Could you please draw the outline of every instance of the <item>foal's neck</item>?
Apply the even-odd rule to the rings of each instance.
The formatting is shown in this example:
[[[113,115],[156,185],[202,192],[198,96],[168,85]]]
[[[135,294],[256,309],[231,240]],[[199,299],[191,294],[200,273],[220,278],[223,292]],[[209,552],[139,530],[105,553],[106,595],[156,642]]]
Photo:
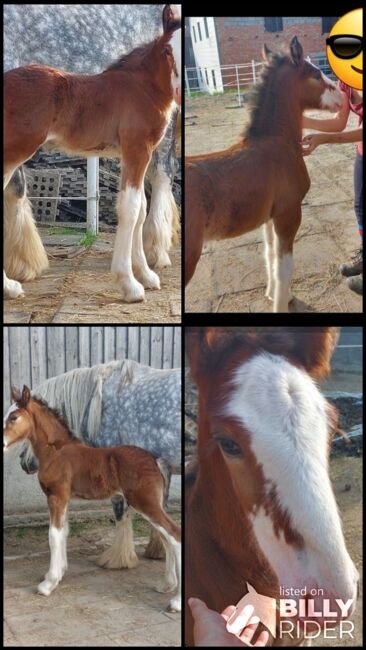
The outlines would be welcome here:
[[[268,86],[262,104],[255,109],[255,114],[252,121],[255,133],[255,137],[279,136],[292,144],[297,146],[301,153],[300,145],[302,130],[302,117],[303,109],[295,95],[284,88],[276,85],[276,80],[272,79],[272,84]]]
[[[42,407],[35,403],[32,403],[32,411],[34,426],[33,431],[29,437],[33,450],[39,461],[41,461],[52,451],[70,442],[70,436],[64,424],[52,413],[44,413]]]

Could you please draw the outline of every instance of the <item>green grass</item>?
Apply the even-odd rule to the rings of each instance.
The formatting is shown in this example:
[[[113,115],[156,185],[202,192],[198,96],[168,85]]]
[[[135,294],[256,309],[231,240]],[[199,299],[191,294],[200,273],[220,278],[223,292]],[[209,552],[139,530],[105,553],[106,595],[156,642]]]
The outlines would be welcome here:
[[[70,536],[75,536],[85,531],[88,527],[87,523],[81,522],[80,523],[76,522],[71,522],[70,525],[69,530]]]
[[[91,247],[94,242],[96,241],[97,237],[97,235],[90,233],[85,233],[85,234],[78,243],[80,243],[78,244],[87,248]]]
[[[60,227],[54,226],[56,227],[50,227],[47,232],[47,235],[69,235],[82,234],[84,231],[83,227],[79,229],[77,228]]]
[[[24,539],[26,535],[26,530],[23,528],[18,528],[16,532],[16,538],[19,539]]]

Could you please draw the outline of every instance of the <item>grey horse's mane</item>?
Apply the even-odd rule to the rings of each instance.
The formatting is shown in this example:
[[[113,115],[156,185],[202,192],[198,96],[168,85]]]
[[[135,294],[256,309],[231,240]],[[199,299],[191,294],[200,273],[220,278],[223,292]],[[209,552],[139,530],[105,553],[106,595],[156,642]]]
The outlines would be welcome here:
[[[90,368],[78,368],[50,379],[36,387],[33,392],[32,396],[39,397],[52,406],[66,424],[71,434],[93,446],[98,446],[102,423],[103,391],[103,385],[112,374],[119,379],[114,389],[118,390],[136,383],[141,379],[151,378],[153,382],[157,376],[161,378],[166,374],[171,374],[171,370],[159,370],[127,359],[96,365]],[[29,461],[33,454],[31,445],[25,443],[23,447],[24,451],[24,460]]]

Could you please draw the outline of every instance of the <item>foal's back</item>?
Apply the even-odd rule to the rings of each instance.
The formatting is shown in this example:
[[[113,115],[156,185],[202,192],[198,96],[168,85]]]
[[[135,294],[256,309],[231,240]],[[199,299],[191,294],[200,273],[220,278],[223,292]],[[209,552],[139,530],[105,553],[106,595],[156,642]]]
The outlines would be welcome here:
[[[188,157],[186,167],[186,217],[188,224],[188,232],[200,226],[203,240],[222,239],[239,236],[257,228],[270,219],[274,218],[294,200],[299,201],[306,193],[309,181],[306,169],[300,151],[288,144],[280,136],[271,136],[255,141],[247,142],[243,140],[229,149],[200,156]]]
[[[17,137],[26,137],[27,141],[32,140],[31,148],[35,149],[45,142],[47,148],[88,155],[121,155],[121,140],[126,136],[128,127],[141,134],[149,132],[151,119],[156,118],[162,131],[165,122],[153,105],[149,105],[146,89],[149,80],[144,78],[144,73],[133,74],[120,70],[109,70],[93,75],[81,75],[42,65],[33,64],[20,67],[5,73],[4,78],[5,116],[4,120],[5,144],[14,147],[14,130],[6,127],[8,122],[17,125]],[[27,113],[27,122],[23,117]],[[148,112],[150,120],[146,121]],[[28,107],[34,108],[29,112]]]
[[[129,489],[133,489],[134,493],[140,489],[144,490],[149,489],[153,490],[157,487],[163,489],[164,479],[160,471],[155,457],[147,451],[137,447],[127,445],[108,448],[92,448],[80,443],[65,444],[60,450],[55,451],[46,466],[40,468],[39,475],[40,482],[47,485],[53,485],[58,484],[68,491],[68,496],[89,499],[102,499],[107,498],[118,492],[124,494],[128,500]]]

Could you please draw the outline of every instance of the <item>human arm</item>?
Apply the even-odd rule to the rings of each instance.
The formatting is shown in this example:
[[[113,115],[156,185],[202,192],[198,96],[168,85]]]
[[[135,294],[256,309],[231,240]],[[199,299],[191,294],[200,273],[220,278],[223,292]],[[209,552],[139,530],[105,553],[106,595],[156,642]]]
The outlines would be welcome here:
[[[313,152],[315,148],[321,144],[340,144],[358,142],[362,139],[362,128],[358,128],[356,129],[352,129],[347,131],[331,133],[316,133],[310,134],[304,137],[301,143],[303,155],[308,155]]]
[[[333,117],[325,120],[316,118],[312,118],[304,115],[302,124],[303,128],[309,128],[316,129],[323,132],[339,132],[344,130],[347,124],[350,110],[347,95],[342,91],[342,99],[343,97],[342,108]]]

